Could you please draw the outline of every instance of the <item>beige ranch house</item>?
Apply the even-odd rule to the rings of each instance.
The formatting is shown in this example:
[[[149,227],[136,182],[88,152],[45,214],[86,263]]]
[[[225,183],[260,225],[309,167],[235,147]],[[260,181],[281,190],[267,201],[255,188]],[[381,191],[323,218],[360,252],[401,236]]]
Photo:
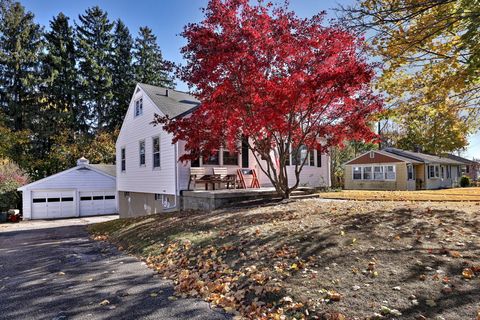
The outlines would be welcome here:
[[[361,155],[345,164],[345,189],[350,190],[413,190],[436,189],[457,187],[465,164],[457,160],[450,158],[392,148],[386,148],[382,150],[371,151]]]
[[[191,168],[202,169],[206,175],[212,174],[214,168],[222,169],[229,175],[235,175],[239,169],[252,169],[256,171],[260,188],[271,186],[270,180],[261,171],[259,165],[254,156],[247,146],[242,145],[240,152],[233,154],[220,147],[218,152],[207,159],[199,159],[198,161],[183,163],[178,160],[185,151],[185,141],[179,141],[172,145],[172,135],[164,131],[161,126],[152,126],[155,114],[166,115],[172,118],[191,116],[192,111],[201,103],[191,95],[180,91],[138,83],[135,89],[116,143],[116,164],[118,200],[120,217],[129,217],[161,213],[180,209],[183,191],[188,190],[192,171]],[[315,151],[302,150],[300,158],[307,157],[307,162],[300,175],[300,187],[328,187],[330,183],[330,160],[328,155]],[[288,181],[293,184],[295,158],[291,157],[287,175],[293,178]],[[199,183],[194,188],[206,187]]]

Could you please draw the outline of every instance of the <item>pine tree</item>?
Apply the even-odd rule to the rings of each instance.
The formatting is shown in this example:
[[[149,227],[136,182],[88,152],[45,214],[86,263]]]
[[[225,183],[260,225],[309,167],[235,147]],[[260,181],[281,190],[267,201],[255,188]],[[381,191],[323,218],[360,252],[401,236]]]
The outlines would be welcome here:
[[[81,84],[81,90],[85,117],[84,118],[85,124],[90,124],[92,131],[100,131],[106,126],[109,107],[112,102],[112,79],[113,77],[110,68],[113,46],[113,38],[111,32],[114,25],[109,20],[106,12],[96,6],[86,10],[85,14],[79,16],[80,24],[77,25],[77,43],[78,49]]]
[[[45,34],[45,41],[46,53],[43,58],[42,69],[42,76],[44,81],[42,91],[46,108],[46,113],[44,116],[49,118],[55,123],[57,128],[68,129],[71,131],[72,135],[78,128],[77,122],[78,112],[76,108],[78,100],[77,95],[77,80],[76,57],[73,28],[69,25],[68,18],[62,12],[50,22],[51,30]]]
[[[36,94],[39,77],[39,58],[42,47],[42,30],[40,26],[34,22],[34,15],[30,12],[25,11],[25,9],[20,3],[7,0],[1,0],[0,6],[0,108],[4,113],[6,117],[6,124],[11,130],[18,131],[28,129],[38,108],[38,95]]]
[[[157,38],[149,27],[141,27],[139,31],[139,36],[136,38],[134,48],[134,54],[135,78],[137,82],[164,87],[173,88],[175,84],[170,74],[171,70],[170,63],[164,60],[161,50],[157,42]]]
[[[121,20],[117,20],[115,26],[113,37],[113,53],[111,67],[111,71],[114,76],[112,80],[113,84],[112,93],[113,91],[113,97],[109,112],[107,126],[110,132],[120,127],[129,105],[129,103],[135,83],[134,82],[134,71],[132,63],[132,54],[133,40],[129,31],[125,24]]]

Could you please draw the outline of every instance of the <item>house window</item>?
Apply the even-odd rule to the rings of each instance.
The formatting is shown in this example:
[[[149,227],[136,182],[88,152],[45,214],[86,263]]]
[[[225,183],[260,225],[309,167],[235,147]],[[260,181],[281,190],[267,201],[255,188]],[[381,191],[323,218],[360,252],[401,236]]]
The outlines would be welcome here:
[[[124,172],[126,171],[126,150],[125,148],[121,148],[121,171]]]
[[[369,152],[369,157],[372,159],[376,158],[375,157],[375,153],[372,151]]]
[[[447,166],[446,167],[446,178],[449,179],[451,178],[451,166],[449,165]]]
[[[316,153],[317,163],[317,167],[321,167],[322,165],[322,155],[320,150],[317,150]]]
[[[415,173],[413,165],[407,165],[407,174],[408,180],[415,180]]]
[[[209,155],[208,157],[204,158],[204,160],[203,164],[206,165],[218,165],[220,164],[219,157],[219,151],[214,152],[214,153]]]
[[[440,167],[441,171],[441,178],[443,179],[445,177],[444,166],[442,166]]]
[[[139,142],[139,165],[141,166],[145,166],[145,140],[143,140]]]
[[[360,167],[353,167],[353,179],[356,180],[361,180],[362,176],[362,168]]]
[[[428,178],[440,178],[440,170],[439,165],[429,165],[428,168]]]
[[[309,151],[309,165],[313,167],[315,166],[315,152],[313,149],[310,153]]]
[[[134,117],[137,117],[143,114],[143,99],[141,98],[135,101],[135,108]]]
[[[303,161],[304,162],[308,155],[308,150],[306,146],[305,145],[301,145],[298,149],[297,154],[292,157],[292,165],[302,165]],[[308,160],[306,163],[308,164]]]
[[[383,170],[383,166],[375,166],[374,169],[374,179],[377,180],[383,180],[384,178]]]
[[[153,137],[152,142],[152,150],[153,164],[153,168],[159,168],[160,166],[160,139],[157,135],[157,137]]]
[[[396,175],[395,166],[391,165],[393,166],[385,166],[385,179],[388,180],[394,180],[396,179]]]
[[[155,201],[162,201],[162,195],[160,194],[155,194]]]
[[[363,170],[363,179],[366,180],[372,180],[372,167],[364,167]]]
[[[231,152],[227,149],[223,149],[222,153],[223,159],[223,165],[231,165],[238,166],[238,162],[239,156],[238,152],[234,151],[235,152]]]

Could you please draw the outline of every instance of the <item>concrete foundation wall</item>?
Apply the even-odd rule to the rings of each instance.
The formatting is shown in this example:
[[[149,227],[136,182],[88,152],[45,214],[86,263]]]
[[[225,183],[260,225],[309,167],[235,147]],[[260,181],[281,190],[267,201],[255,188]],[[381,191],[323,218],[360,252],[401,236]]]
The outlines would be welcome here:
[[[148,215],[161,213],[165,211],[163,205],[160,200],[155,200],[155,194],[151,193],[145,193],[129,192],[119,191],[119,212],[120,218],[128,218]],[[175,199],[175,195],[169,195],[169,200],[173,206]],[[178,201],[177,203],[177,209],[178,207]],[[167,211],[173,211],[174,209]]]
[[[267,199],[278,197],[276,191],[262,189],[254,190],[250,189],[248,190],[243,189],[239,190],[231,190],[219,193],[204,191],[183,191],[181,199],[181,210],[193,210],[210,211],[231,205],[240,203],[244,201]]]

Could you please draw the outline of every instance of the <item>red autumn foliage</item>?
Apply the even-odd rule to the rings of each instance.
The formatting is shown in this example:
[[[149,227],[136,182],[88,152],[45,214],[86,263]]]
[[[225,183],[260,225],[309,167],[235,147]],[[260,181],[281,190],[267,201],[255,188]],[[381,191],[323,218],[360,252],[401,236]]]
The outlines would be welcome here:
[[[306,20],[299,18],[285,6],[276,6],[262,2],[254,4],[247,0],[211,0],[204,11],[205,19],[201,22],[187,25],[182,34],[187,40],[187,45],[181,50],[188,64],[179,70],[180,78],[189,84],[202,104],[190,117],[174,119],[157,117],[156,121],[163,124],[165,129],[174,134],[174,141],[185,140],[187,153],[180,158],[186,160],[197,158],[201,149],[204,155],[224,146],[231,150],[238,149],[238,142],[244,137],[248,137],[249,147],[260,161],[260,165],[280,194],[286,197],[299,185],[299,175],[307,159],[297,161],[293,183],[289,183],[286,167],[289,156],[298,157],[300,149],[328,151],[329,147],[339,145],[347,139],[370,140],[375,137],[368,126],[373,114],[381,109],[381,103],[371,91],[370,85],[374,72],[361,53],[361,40],[339,26],[322,26],[323,13]]]

